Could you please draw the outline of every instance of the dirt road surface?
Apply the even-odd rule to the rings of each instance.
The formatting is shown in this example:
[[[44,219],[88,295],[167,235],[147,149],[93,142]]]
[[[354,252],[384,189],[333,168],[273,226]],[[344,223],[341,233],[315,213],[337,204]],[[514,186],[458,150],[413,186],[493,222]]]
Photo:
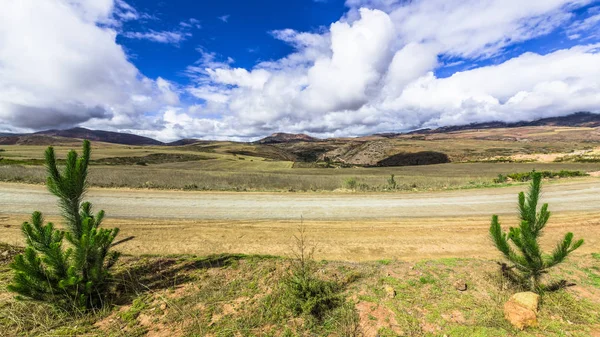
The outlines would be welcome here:
[[[179,253],[202,254],[230,252],[285,255],[290,250],[291,238],[302,217],[311,237],[317,245],[317,257],[340,260],[415,259],[438,257],[498,257],[496,251],[491,247],[487,234],[491,214],[500,214],[504,226],[516,225],[516,207],[517,193],[527,187],[516,186],[505,188],[464,190],[421,193],[237,193],[107,189],[90,189],[87,197],[98,209],[103,208],[107,214],[106,226],[120,226],[122,237],[133,235],[135,239],[120,246],[123,251],[130,253],[172,254]],[[546,184],[542,202],[548,202],[553,215],[543,241],[550,248],[566,231],[573,231],[576,237],[587,239],[580,254],[600,251],[600,180],[588,178],[559,184]],[[56,200],[41,186],[0,183],[0,241],[23,244],[18,225],[35,210],[41,211],[51,220],[61,223],[57,217]]]

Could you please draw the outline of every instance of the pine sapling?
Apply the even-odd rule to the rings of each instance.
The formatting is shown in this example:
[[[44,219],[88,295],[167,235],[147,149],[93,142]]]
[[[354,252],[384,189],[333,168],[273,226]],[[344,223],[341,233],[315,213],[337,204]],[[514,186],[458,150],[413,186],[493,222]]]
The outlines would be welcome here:
[[[520,227],[510,227],[508,233],[503,232],[497,215],[493,215],[490,230],[490,234],[494,244],[512,265],[508,268],[517,270],[522,281],[529,286],[530,291],[539,292],[545,288],[541,283],[541,278],[549,269],[565,260],[569,254],[581,246],[585,240],[573,241],[573,233],[567,233],[562,241],[558,243],[551,254],[544,254],[540,248],[539,239],[550,217],[547,204],[543,204],[538,212],[537,206],[540,198],[542,174],[537,172],[532,172],[532,180],[528,193],[520,193],[518,199]]]
[[[65,222],[66,231],[59,230],[51,223],[44,224],[41,212],[34,212],[30,222],[23,223],[22,229],[27,245],[24,254],[17,255],[10,267],[16,272],[13,281],[8,288],[25,298],[47,302],[67,308],[87,309],[101,306],[111,279],[109,271],[118,259],[119,253],[110,251],[119,229],[100,229],[104,214],[103,210],[93,215],[91,203],[82,201],[87,187],[87,175],[91,149],[89,141],[83,141],[83,152],[81,157],[74,151],[69,152],[63,173],[59,171],[53,147],[49,147],[45,153],[48,176],[47,183],[48,190],[59,198],[59,206]],[[68,241],[68,247],[63,247],[64,239]]]

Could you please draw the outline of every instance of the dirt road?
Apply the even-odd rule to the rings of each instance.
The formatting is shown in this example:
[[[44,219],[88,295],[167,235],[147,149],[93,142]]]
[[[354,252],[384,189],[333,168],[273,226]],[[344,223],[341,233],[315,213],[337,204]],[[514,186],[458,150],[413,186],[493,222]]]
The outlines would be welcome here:
[[[91,189],[87,198],[97,207],[105,210],[109,219],[107,225],[119,225],[122,235],[135,235],[136,239],[122,246],[124,250],[134,253],[184,253],[205,254],[213,252],[233,252],[271,254],[284,254],[289,248],[290,238],[302,215],[317,244],[319,255],[324,258],[351,260],[365,260],[383,258],[416,259],[428,257],[496,256],[486,238],[491,214],[502,214],[501,220],[506,226],[515,224],[517,193],[526,186],[505,188],[464,190],[427,193],[379,193],[375,194],[329,193],[219,193],[141,190]],[[544,239],[550,244],[568,230],[587,240],[582,252],[600,252],[600,179],[588,179],[548,185],[544,187],[543,202],[548,202],[554,214]],[[32,211],[38,210],[53,218],[58,214],[55,206],[56,200],[41,186],[0,183],[0,240],[15,243],[21,241],[18,224],[26,219]]]

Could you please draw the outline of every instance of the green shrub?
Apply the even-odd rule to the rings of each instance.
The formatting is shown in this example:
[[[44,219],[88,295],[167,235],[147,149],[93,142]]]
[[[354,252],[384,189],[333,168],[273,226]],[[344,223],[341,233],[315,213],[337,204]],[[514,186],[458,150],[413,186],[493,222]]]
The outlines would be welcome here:
[[[353,178],[349,178],[344,181],[344,187],[348,189],[355,190],[357,186],[358,183],[356,179],[356,178],[351,177]]]
[[[542,291],[545,287],[540,283],[541,277],[551,268],[565,260],[570,253],[580,247],[584,241],[580,240],[573,242],[573,233],[567,233],[562,241],[557,244],[552,254],[543,254],[538,240],[550,217],[547,204],[543,204],[538,213],[537,208],[541,190],[542,172],[531,172],[532,180],[528,194],[521,192],[518,198],[520,227],[510,227],[508,233],[502,231],[497,215],[493,215],[490,230],[491,237],[494,244],[513,266],[503,269],[504,273],[512,273],[511,278],[528,285],[530,290],[536,292]],[[519,272],[514,274],[513,270]]]
[[[30,222],[23,223],[22,231],[26,239],[27,246],[24,253],[15,256],[14,261],[10,266],[15,271],[13,282],[8,286],[9,290],[17,293],[23,298],[47,302],[64,308],[83,310],[101,306],[107,293],[111,278],[109,271],[117,260],[119,253],[109,251],[113,241],[118,233],[118,229],[100,229],[104,214],[103,210],[93,215],[91,204],[82,200],[87,187],[87,177],[90,154],[90,143],[84,140],[83,155],[79,158],[75,151],[69,152],[63,173],[59,172],[53,148],[49,147],[46,152],[46,165],[48,173],[47,184],[48,190],[59,198],[59,204],[65,224],[66,231],[57,230],[52,223],[44,224],[41,212],[34,212]],[[63,247],[65,237],[70,244],[68,248]]]
[[[305,228],[302,224],[299,230],[299,234],[294,236],[296,242],[294,253],[294,258],[288,274],[283,280],[286,300],[285,305],[296,315],[309,315],[317,319],[322,319],[328,311],[337,307],[344,302],[340,296],[341,286],[335,282],[320,279],[317,273],[318,267],[314,259],[314,246],[311,248],[308,247]]]
[[[507,177],[515,181],[526,182],[532,180],[533,174],[538,173],[544,178],[559,178],[578,177],[587,176],[588,174],[581,171],[576,171],[562,170],[557,172],[555,171],[541,171],[537,172],[535,171],[531,172],[517,173],[508,174]]]
[[[504,183],[506,183],[508,181],[508,177],[504,175],[500,174],[498,174],[498,177],[494,179],[494,181],[493,182],[497,184]]]
[[[395,179],[395,175],[393,174],[391,174],[387,181],[389,189],[394,190],[396,189],[397,185],[397,183]]]

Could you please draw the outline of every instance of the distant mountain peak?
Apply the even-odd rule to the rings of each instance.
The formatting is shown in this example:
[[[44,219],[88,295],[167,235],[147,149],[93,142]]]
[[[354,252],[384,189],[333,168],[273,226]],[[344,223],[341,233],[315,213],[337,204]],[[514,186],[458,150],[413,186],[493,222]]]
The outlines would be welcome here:
[[[542,118],[531,121],[505,122],[499,121],[493,121],[460,125],[445,126],[434,129],[424,129],[412,131],[404,134],[420,134],[443,133],[455,132],[469,130],[485,129],[504,128],[531,127],[536,126],[551,126],[574,127],[600,127],[600,114],[589,112],[577,112],[563,116]]]
[[[278,132],[257,141],[257,143],[262,144],[288,143],[293,142],[307,142],[318,141],[319,139],[309,136],[305,134],[294,134],[288,133]]]
[[[88,139],[88,140],[127,145],[163,145],[165,144],[155,139],[128,133],[117,132],[98,130],[92,130],[81,127],[74,127],[74,128],[63,130],[47,130],[34,133],[34,135],[41,135],[67,138]]]

